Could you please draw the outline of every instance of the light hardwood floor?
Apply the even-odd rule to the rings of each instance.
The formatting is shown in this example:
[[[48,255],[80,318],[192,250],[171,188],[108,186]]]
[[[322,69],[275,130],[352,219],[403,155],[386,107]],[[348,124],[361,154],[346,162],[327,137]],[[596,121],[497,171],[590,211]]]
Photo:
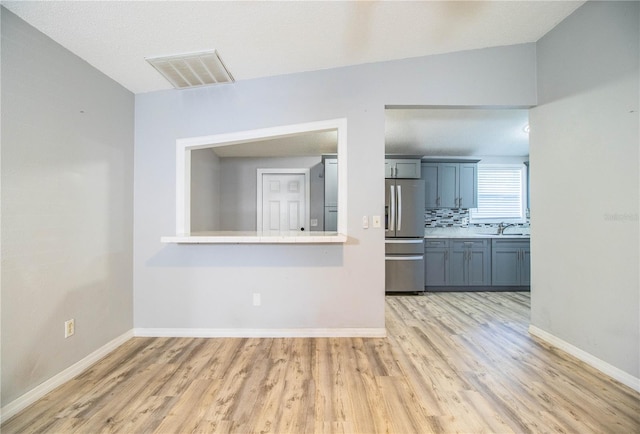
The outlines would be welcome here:
[[[56,433],[173,433],[204,432],[269,433],[506,433],[549,432],[572,433],[640,433],[640,395],[576,360],[534,339],[528,334],[529,293],[438,293],[421,296],[387,296],[386,319],[388,338],[240,339],[134,338],[75,379],[58,388],[4,424],[1,433],[51,432]]]

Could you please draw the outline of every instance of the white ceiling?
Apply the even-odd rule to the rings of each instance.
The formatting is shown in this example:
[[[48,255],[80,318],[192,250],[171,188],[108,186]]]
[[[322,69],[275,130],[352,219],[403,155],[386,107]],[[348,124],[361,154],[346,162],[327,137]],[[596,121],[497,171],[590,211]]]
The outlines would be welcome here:
[[[529,134],[524,129],[528,124],[528,109],[456,109],[452,108],[436,109],[413,109],[386,109],[385,135],[386,153],[409,154],[427,156],[527,156],[529,152]]]
[[[385,153],[434,157],[497,157],[523,157],[529,154],[529,135],[524,129],[528,124],[528,109],[487,109],[431,108],[403,108],[401,109],[387,109],[385,117]],[[256,141],[211,148],[219,157],[256,157],[315,156],[337,152],[337,133],[334,131],[305,133],[283,138]]]
[[[5,7],[134,93],[171,89],[170,85],[144,58],[216,49],[237,81],[268,76],[481,48],[535,42],[585,2],[583,1],[252,1],[1,1]],[[398,109],[386,111],[386,152],[436,156],[522,156],[528,154],[528,135],[521,131],[527,121],[527,110],[511,110]],[[313,134],[289,139],[281,142],[254,143],[216,151],[222,156],[254,156],[335,152],[335,142],[330,136]]]
[[[317,156],[325,154],[333,154],[337,153],[337,131],[332,131],[303,133],[282,138],[259,140],[210,148],[221,158],[234,157],[285,157],[308,156]]]
[[[1,1],[5,7],[134,93],[140,93],[172,88],[144,58],[216,49],[237,81],[246,79],[480,48],[535,42],[581,5],[583,1],[324,1],[195,1]]]

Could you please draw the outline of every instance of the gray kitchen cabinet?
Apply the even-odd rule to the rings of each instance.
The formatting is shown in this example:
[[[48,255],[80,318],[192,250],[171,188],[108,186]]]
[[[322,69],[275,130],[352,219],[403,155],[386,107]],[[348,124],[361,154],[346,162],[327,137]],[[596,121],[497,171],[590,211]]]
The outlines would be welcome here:
[[[324,231],[328,231],[333,232],[337,231],[337,224],[338,188],[338,162],[337,157],[323,157],[324,171]]]
[[[440,208],[457,208],[459,189],[459,163],[439,163],[438,177],[439,195],[438,202]]]
[[[530,286],[530,240],[506,239],[492,239],[492,258],[491,262],[492,272],[492,286]]]
[[[438,208],[438,163],[422,163],[421,168],[421,177],[425,182],[425,209],[431,209]]]
[[[426,188],[425,193],[425,209],[444,208],[451,208],[455,209],[460,208],[468,209],[477,207],[477,160],[465,162],[438,162],[425,160],[422,164],[422,177],[425,181]]]
[[[486,286],[491,284],[491,259],[490,252],[491,247],[488,239],[453,239],[451,243],[450,251],[449,284],[453,286]]]
[[[396,178],[419,179],[421,176],[421,160],[414,158],[409,159],[387,158],[385,160],[385,178]]]
[[[459,167],[458,204],[458,208],[468,209],[471,208],[477,208],[477,163],[461,163]]]
[[[331,206],[324,208],[324,230],[328,232],[337,232],[337,223],[338,211],[337,207]]]
[[[433,240],[429,239],[425,241],[425,286],[444,286],[448,284],[449,278],[449,240],[441,239]]]
[[[338,205],[338,162],[337,158],[325,158],[323,162],[324,164],[324,175],[325,207]]]

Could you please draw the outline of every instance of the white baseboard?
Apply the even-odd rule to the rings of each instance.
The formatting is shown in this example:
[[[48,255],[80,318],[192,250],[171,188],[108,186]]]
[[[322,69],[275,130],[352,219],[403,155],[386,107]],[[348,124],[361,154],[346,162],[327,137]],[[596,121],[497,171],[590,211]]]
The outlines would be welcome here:
[[[560,349],[584,362],[614,379],[640,393],[640,378],[637,378],[626,372],[618,368],[555,336],[535,326],[529,325],[529,333]]]
[[[189,328],[137,328],[133,330],[134,336],[147,337],[192,337],[215,338],[296,338],[319,337],[348,337],[381,338],[386,337],[386,328],[307,328],[285,329],[207,329],[197,328],[193,329]]]
[[[52,377],[0,409],[0,423],[4,422],[39,399],[59,386],[72,379],[87,369],[99,360],[114,350],[134,336],[132,329],[119,336],[74,364],[68,368]]]
[[[335,337],[348,337],[381,338],[386,337],[386,328],[338,328],[324,329],[320,328],[282,329],[198,329],[176,328],[137,328],[127,332],[111,341],[68,368],[54,376],[0,409],[0,423],[9,419],[57,387],[72,379],[87,369],[96,362],[114,350],[134,336],[145,337],[198,337],[213,338],[220,337],[243,338],[262,338]]]

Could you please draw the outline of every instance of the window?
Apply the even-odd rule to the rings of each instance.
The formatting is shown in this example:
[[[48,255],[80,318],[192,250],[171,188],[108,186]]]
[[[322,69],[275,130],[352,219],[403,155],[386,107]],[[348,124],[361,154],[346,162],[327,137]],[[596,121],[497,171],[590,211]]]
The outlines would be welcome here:
[[[513,222],[525,222],[525,194],[524,182],[525,178],[524,165],[478,165],[478,208],[471,211],[471,221],[477,223],[500,222],[504,221]]]

